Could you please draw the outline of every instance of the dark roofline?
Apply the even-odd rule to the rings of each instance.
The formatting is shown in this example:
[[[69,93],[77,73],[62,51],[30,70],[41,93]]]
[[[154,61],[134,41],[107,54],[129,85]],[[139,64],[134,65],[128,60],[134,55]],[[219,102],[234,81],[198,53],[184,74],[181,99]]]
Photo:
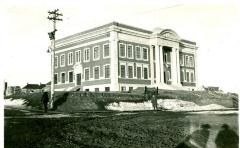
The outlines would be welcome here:
[[[147,30],[132,26],[127,25],[120,23],[116,22],[113,22],[100,26],[90,29],[84,31],[68,36],[64,37],[60,39],[56,40],[56,42],[62,41],[69,38],[76,36],[81,35],[94,31],[104,28],[109,27],[114,25],[115,26],[121,27],[133,30],[138,31],[145,33],[150,34],[153,32],[148,30]]]
[[[181,42],[189,43],[195,45],[196,45],[196,42],[190,41],[185,39],[181,39]]]

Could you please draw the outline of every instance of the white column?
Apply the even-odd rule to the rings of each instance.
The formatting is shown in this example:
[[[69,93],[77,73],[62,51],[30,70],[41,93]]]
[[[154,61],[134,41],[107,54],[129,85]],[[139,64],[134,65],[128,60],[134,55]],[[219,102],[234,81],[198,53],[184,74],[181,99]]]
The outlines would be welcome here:
[[[161,59],[159,45],[157,44],[153,45],[155,46],[155,57],[156,71],[156,84],[157,86],[160,85],[161,79],[161,69],[160,71],[161,67],[160,60]]]
[[[111,85],[110,91],[119,91],[118,76],[118,33],[116,31],[112,30],[110,33],[110,64],[111,62],[110,69]]]
[[[179,55],[179,49],[176,49],[176,66],[177,70],[176,68],[177,72],[177,85],[181,85],[180,74],[180,68]]]
[[[160,76],[160,82],[163,83],[164,83],[164,70],[163,57],[163,46],[159,45],[158,50],[159,50],[159,54],[160,66],[160,74],[159,72]]]
[[[172,48],[171,57],[171,79],[172,85],[176,85],[177,83],[177,69],[176,54],[176,48]]]
[[[151,44],[150,47],[150,62],[151,76],[151,85],[155,84],[154,83],[154,66],[153,53],[153,48],[154,48]]]
[[[197,47],[196,47],[194,55],[194,63],[195,71],[194,76],[195,74],[195,79],[196,87],[199,87],[198,84],[199,86],[198,81],[198,70],[197,57]]]

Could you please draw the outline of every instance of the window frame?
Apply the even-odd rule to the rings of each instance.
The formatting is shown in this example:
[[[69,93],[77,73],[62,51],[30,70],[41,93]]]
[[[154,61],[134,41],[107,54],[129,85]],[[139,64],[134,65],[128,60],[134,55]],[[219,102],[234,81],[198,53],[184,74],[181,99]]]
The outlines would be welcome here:
[[[75,63],[81,63],[81,50],[77,50],[76,52],[75,50]],[[79,54],[77,58],[77,52]],[[79,57],[79,58],[78,59],[78,57]]]
[[[142,60],[142,54],[141,49],[143,49],[139,46],[135,46],[135,59],[138,60]],[[140,58],[137,57],[138,53],[137,55],[137,48],[139,48],[140,52]]]
[[[144,65],[143,68],[143,79],[146,80],[150,79],[149,78],[149,67],[146,65]],[[147,78],[145,79],[145,75],[144,71],[145,67],[147,70]]]
[[[55,84],[59,84],[58,83],[58,73],[54,73],[54,81],[53,79],[54,83]],[[57,79],[56,82],[56,83],[55,82],[55,74]]]
[[[90,67],[86,67],[85,69],[84,67],[84,79],[82,80],[86,81],[89,81],[90,79]],[[88,80],[86,80],[86,72],[87,68],[89,72],[88,75]]]
[[[110,71],[111,73],[110,69],[110,67],[111,69],[110,64],[106,64],[104,65],[103,66],[103,70],[104,68],[103,75],[105,79],[107,79],[111,78],[111,74]],[[109,67],[109,77],[106,77],[106,73],[105,70],[108,65]]]
[[[66,62],[65,59],[65,54],[61,54],[60,57],[60,67],[64,67]],[[63,65],[62,62],[62,55],[64,57],[63,60]]]
[[[74,59],[73,55],[73,52],[69,52],[68,55],[68,65],[73,65],[73,57]],[[70,56],[71,54],[72,56]]]
[[[132,64],[128,64],[127,67],[127,77],[130,79],[132,79],[134,78],[134,65]],[[132,67],[132,77],[130,78],[129,75],[129,67]]]
[[[100,79],[100,66],[94,66],[93,69],[93,78],[94,80],[98,80]],[[95,76],[95,68],[98,68],[98,78],[96,79]]]
[[[120,78],[126,78],[126,68],[126,64],[122,63],[120,65]],[[124,70],[124,77],[122,77],[122,73],[121,69],[122,71],[121,66],[124,66],[125,67]]]
[[[119,43],[119,57],[124,58],[126,58],[126,44],[124,43]],[[121,55],[121,45],[125,46],[124,47],[124,56]]]
[[[100,46],[98,44],[97,46],[95,46],[92,48],[93,52],[93,61],[96,61],[100,59]],[[94,48],[98,48],[98,57],[96,59],[95,56]]]
[[[68,82],[70,83],[74,83],[74,72],[73,71],[68,71]],[[72,82],[70,82],[70,73],[72,72]]]
[[[142,79],[142,66],[138,65],[136,65],[136,78],[140,80]],[[140,72],[141,75],[139,79],[138,76],[138,67],[141,69]]]
[[[55,56],[54,61],[54,68],[58,68],[58,56]],[[56,57],[56,61],[55,63],[55,59]],[[56,62],[56,66],[55,64]]]
[[[109,58],[110,56],[110,44],[108,43],[104,44],[103,45],[103,56],[104,60],[105,58]],[[109,55],[107,56],[105,56],[105,48],[104,48],[107,44],[109,48],[108,47],[109,53]]]
[[[90,60],[90,48],[85,48],[84,51],[84,62],[89,62]],[[87,61],[86,58],[86,53],[87,49],[89,51],[89,55]]]
[[[142,47],[142,58],[144,61],[148,61],[149,57],[148,59],[149,53],[149,48],[145,47]],[[146,49],[147,53],[146,57],[147,55],[147,59],[144,59],[144,51],[143,53],[144,49]]]
[[[66,82],[66,72],[61,72],[61,84],[65,84]],[[64,81],[63,83],[63,78],[62,74],[64,74]]]
[[[134,59],[134,52],[133,45],[132,44],[128,44],[127,46],[127,58],[130,59]],[[128,47],[131,47],[131,52],[132,56],[130,58],[129,55],[129,48]]]

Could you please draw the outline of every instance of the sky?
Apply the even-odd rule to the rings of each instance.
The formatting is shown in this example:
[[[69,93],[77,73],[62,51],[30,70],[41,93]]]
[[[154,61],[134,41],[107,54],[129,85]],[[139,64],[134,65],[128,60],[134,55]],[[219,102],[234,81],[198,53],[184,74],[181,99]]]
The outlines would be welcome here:
[[[198,47],[198,72],[199,86],[219,86],[223,91],[240,92],[240,72],[239,68],[240,58],[240,50],[239,46],[240,42],[240,3],[236,0],[201,1],[175,0],[170,1],[168,0],[106,0],[60,0],[43,0],[39,1],[27,0],[2,0],[0,3],[1,30],[0,41],[0,48],[1,50],[0,61],[2,69],[1,76],[8,84],[14,86],[18,85],[22,87],[28,83],[46,83],[50,81],[51,73],[50,54],[46,52],[50,43],[47,32],[52,31],[52,23],[47,18],[49,10],[59,9],[63,16],[63,21],[57,23],[57,32],[56,37],[57,39],[114,21],[150,30],[152,30],[157,27],[174,30],[182,38],[195,41]]]

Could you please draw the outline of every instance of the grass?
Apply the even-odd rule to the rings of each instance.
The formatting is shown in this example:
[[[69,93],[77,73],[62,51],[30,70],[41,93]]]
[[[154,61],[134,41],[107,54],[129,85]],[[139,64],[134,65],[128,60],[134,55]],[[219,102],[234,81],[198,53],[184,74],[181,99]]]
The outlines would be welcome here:
[[[152,147],[171,148],[177,145],[187,133],[184,127],[188,126],[188,122],[182,114],[159,112],[156,113],[150,112],[140,114],[120,115],[111,115],[104,117],[95,117],[87,115],[83,115],[78,118],[74,117],[64,118],[45,118],[41,119],[33,118],[26,119],[20,118],[11,118],[5,119],[5,135],[4,137],[5,147],[9,148],[14,147],[14,148],[21,147],[26,148],[30,147],[41,148],[68,147],[72,148],[77,147],[100,147],[104,148],[113,147],[119,148],[124,147],[143,147],[145,148]]]
[[[150,99],[142,93],[132,93],[112,92],[108,93],[96,92],[55,92],[54,110],[57,110],[67,112],[75,112],[85,110],[105,110],[105,106],[113,102],[133,102],[137,103],[146,101]],[[168,90],[159,90],[157,97],[159,99],[179,99],[193,102],[199,105],[217,104],[222,105],[226,107],[233,107],[233,101],[230,95],[225,94],[221,94],[213,92],[201,91],[182,91],[174,90],[176,91]],[[26,105],[41,109],[42,108],[41,99],[42,93],[33,93],[27,94],[21,93],[23,94],[13,95],[7,98],[17,99],[21,98],[26,100]]]

